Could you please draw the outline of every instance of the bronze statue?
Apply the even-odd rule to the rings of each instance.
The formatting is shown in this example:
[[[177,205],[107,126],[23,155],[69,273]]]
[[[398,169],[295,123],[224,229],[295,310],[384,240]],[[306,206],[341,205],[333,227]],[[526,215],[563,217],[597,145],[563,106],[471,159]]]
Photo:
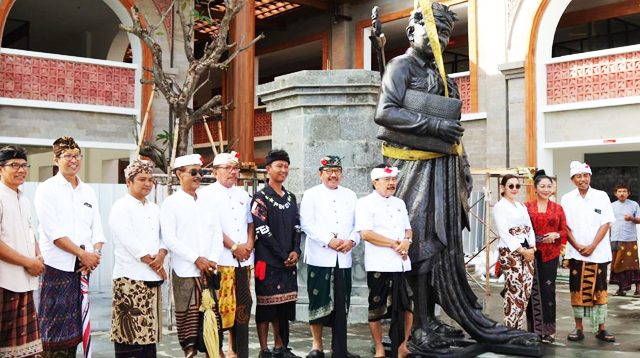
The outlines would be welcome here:
[[[436,67],[434,53],[428,38],[422,11],[418,8],[412,13],[406,32],[411,45],[406,53],[391,60],[387,65],[382,81],[380,97],[374,122],[381,126],[378,137],[383,140],[383,153],[386,164],[400,169],[396,195],[406,202],[414,235],[409,254],[412,262],[412,269],[409,282],[414,294],[414,321],[409,348],[416,354],[446,354],[453,343],[452,338],[461,337],[462,331],[445,324],[434,315],[434,307],[436,303],[476,341],[484,343],[532,346],[540,344],[535,334],[511,329],[497,323],[484,315],[478,302],[467,281],[462,242],[462,229],[468,226],[468,196],[472,189],[472,179],[467,158],[461,140],[464,130],[460,122],[461,108],[457,87],[451,78],[447,78],[449,97],[445,97],[445,85]],[[441,51],[446,47],[455,21],[455,14],[442,4],[435,2],[432,5]]]

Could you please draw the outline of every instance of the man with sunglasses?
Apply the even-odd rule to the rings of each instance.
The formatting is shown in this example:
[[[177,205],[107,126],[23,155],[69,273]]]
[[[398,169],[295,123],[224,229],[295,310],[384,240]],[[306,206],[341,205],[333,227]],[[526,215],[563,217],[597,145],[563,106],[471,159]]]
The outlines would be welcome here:
[[[346,328],[351,292],[351,282],[352,250],[360,240],[354,228],[357,197],[353,191],[341,186],[342,176],[341,159],[337,156],[325,156],[320,161],[318,172],[321,183],[305,191],[301,202],[300,211],[301,226],[306,235],[304,260],[307,265],[307,287],[309,302],[309,321],[313,342],[308,358],[324,358],[322,338],[323,326],[332,327],[332,356],[349,358],[358,356],[347,352],[347,333]]]
[[[0,150],[0,290],[0,356],[15,357],[25,357],[42,352],[42,344],[38,327],[37,316],[32,292],[38,288],[38,276],[44,272],[44,263],[32,227],[31,203],[19,188],[26,180],[29,170],[26,151],[23,147],[7,146]]]
[[[56,140],[53,144],[54,163],[59,169],[57,174],[39,185],[36,191],[34,202],[39,221],[39,238],[46,269],[42,279],[42,284],[40,292],[39,319],[45,357],[75,357],[77,346],[82,340],[81,274],[87,276],[99,266],[101,258],[101,250],[105,240],[96,196],[93,189],[79,178],[83,155],[79,146],[72,137],[63,137]]]
[[[213,163],[214,174],[216,182],[198,191],[199,199],[216,206],[222,230],[224,248],[218,262],[218,270],[221,276],[221,287],[218,292],[220,312],[222,319],[222,330],[229,330],[229,350],[226,358],[247,358],[249,354],[248,347],[249,343],[248,326],[251,313],[252,301],[250,288],[251,268],[254,262],[253,248],[254,244],[254,229],[252,216],[250,210],[250,196],[246,191],[236,186],[240,171],[240,154],[233,151],[229,153],[221,153],[215,156]]]
[[[173,294],[174,298],[178,339],[186,357],[192,357],[197,354],[199,311],[202,292],[207,283],[207,279],[216,273],[217,266],[223,247],[223,239],[215,203],[207,202],[200,199],[196,192],[200,186],[203,173],[201,168],[202,160],[199,154],[183,155],[175,159],[175,173],[180,183],[180,189],[165,200],[162,204],[160,216],[162,239],[171,255]]]

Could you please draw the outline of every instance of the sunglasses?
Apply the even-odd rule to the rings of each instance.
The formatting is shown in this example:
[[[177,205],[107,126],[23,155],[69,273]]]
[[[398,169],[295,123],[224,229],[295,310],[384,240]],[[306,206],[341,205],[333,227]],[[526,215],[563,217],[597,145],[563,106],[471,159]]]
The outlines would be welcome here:
[[[521,188],[521,184],[509,184],[507,187],[512,190],[515,188],[515,189],[519,190]]]
[[[196,168],[192,169],[188,172],[192,175],[191,176],[195,177],[197,175],[204,176],[205,173],[204,170],[200,169],[194,169]]]

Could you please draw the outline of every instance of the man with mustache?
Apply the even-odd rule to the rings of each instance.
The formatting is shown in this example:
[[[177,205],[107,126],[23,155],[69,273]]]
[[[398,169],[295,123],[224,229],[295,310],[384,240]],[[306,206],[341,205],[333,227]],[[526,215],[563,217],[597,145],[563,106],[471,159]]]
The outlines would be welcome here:
[[[564,260],[569,260],[571,301],[575,322],[575,328],[568,336],[569,341],[580,341],[584,339],[583,318],[590,318],[593,332],[598,340],[606,342],[615,342],[615,337],[606,331],[605,326],[608,299],[607,286],[607,267],[612,258],[608,231],[615,218],[607,193],[590,187],[590,183],[592,171],[588,164],[573,160],[570,164],[570,177],[576,188],[572,191],[562,196],[561,202],[566,218],[568,230],[568,244]]]
[[[19,188],[25,181],[28,175],[30,166],[27,160],[27,152],[23,147],[7,146],[0,149],[0,324],[0,357],[30,357],[42,351],[42,346],[33,296],[33,291],[38,288],[38,276],[44,272],[44,263],[32,227],[32,213],[30,201]]]
[[[393,323],[389,333],[392,343],[392,357],[406,357],[409,353],[407,346],[412,320],[412,307],[406,275],[411,269],[411,262],[407,255],[413,236],[406,207],[404,201],[394,196],[396,189],[397,177],[399,173],[398,168],[381,165],[372,170],[370,175],[374,191],[369,195],[358,200],[356,210],[356,229],[365,242],[365,269],[367,273],[367,285],[369,289],[369,324],[375,347],[374,357],[379,358],[386,357],[382,341],[382,330],[381,319],[390,317]]]
[[[302,228],[306,235],[305,255],[304,260],[307,265],[307,287],[309,302],[309,321],[313,342],[308,358],[324,358],[322,339],[323,326],[332,327],[332,356],[349,358],[358,356],[347,352],[347,332],[346,328],[351,292],[351,283],[352,249],[360,242],[354,226],[357,195],[351,190],[341,186],[342,170],[341,159],[337,156],[326,156],[321,159],[318,174],[322,183],[305,191],[300,205],[300,219]]]
[[[208,278],[216,273],[217,266],[223,247],[223,238],[215,203],[200,200],[196,192],[200,186],[203,173],[201,168],[202,160],[198,153],[175,158],[175,173],[180,182],[180,189],[163,201],[160,215],[162,239],[171,255],[173,294],[174,298],[178,339],[186,357],[192,357],[197,354],[199,311],[202,292],[206,287]]]

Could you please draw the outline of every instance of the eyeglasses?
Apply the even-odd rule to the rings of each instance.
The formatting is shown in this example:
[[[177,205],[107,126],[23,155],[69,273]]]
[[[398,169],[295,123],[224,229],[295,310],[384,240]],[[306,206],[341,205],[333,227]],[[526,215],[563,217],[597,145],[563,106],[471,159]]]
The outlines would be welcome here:
[[[62,158],[67,161],[72,161],[70,160],[74,159],[78,161],[82,159],[84,155],[80,154],[65,154],[60,156],[60,158]]]
[[[24,169],[26,170],[30,168],[31,166],[30,164],[26,163],[21,164],[15,163],[12,163],[8,164],[3,164],[0,166],[9,167],[10,167],[15,170]]]
[[[216,168],[219,169],[221,169],[227,171],[227,172],[240,171],[241,168],[238,166],[220,166]]]
[[[336,174],[340,174],[342,173],[342,169],[340,168],[325,168],[321,170],[329,175]]]
[[[509,184],[508,187],[509,189],[513,190],[514,188],[518,190],[521,188],[521,184],[517,183],[519,184]]]
[[[197,175],[204,176],[205,173],[204,170],[200,169],[196,169],[194,168],[189,171],[190,175],[194,177]]]

